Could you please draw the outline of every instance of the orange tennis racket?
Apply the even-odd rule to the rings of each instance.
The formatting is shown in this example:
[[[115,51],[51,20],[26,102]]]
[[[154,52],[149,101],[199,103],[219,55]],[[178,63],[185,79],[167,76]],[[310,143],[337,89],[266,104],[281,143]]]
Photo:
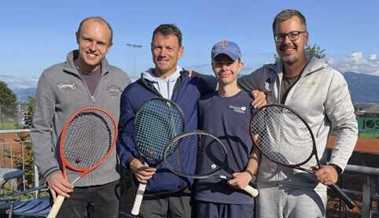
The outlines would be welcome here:
[[[100,108],[94,107],[84,107],[74,113],[67,119],[65,123],[59,139],[59,156],[63,175],[67,178],[67,171],[74,173],[78,176],[70,181],[73,185],[79,180],[97,168],[108,159],[114,150],[117,138],[117,128],[116,123],[111,114]],[[51,209],[47,218],[55,218],[59,211],[64,200],[63,196],[59,195],[55,201]]]

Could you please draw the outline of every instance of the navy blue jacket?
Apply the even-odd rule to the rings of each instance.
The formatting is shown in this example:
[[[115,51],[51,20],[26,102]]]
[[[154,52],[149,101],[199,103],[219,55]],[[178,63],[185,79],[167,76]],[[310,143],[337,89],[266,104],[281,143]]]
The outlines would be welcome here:
[[[162,97],[155,88],[152,83],[145,79],[141,78],[128,86],[124,91],[121,97],[121,107],[119,125],[119,139],[117,145],[117,151],[121,162],[123,166],[128,167],[131,160],[139,157],[135,144],[135,134],[134,119],[135,115],[142,104],[152,98]],[[190,78],[187,71],[183,70],[175,85],[172,100],[177,103],[184,113],[185,119],[185,131],[192,131],[198,128],[198,101],[201,96],[210,93],[215,89],[216,83],[212,84],[203,77],[198,76],[195,72]],[[147,192],[176,192],[186,188],[190,188],[192,184],[192,180],[179,177],[170,172],[162,165],[158,165],[157,172],[149,181],[147,187]],[[191,150],[182,150],[182,166],[186,170],[195,170],[196,162],[196,146],[192,146]],[[183,146],[188,148],[191,146]]]

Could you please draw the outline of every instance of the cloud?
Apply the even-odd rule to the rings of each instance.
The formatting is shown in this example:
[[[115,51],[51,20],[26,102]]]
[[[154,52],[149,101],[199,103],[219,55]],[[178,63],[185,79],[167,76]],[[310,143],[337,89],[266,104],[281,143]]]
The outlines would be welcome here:
[[[329,63],[338,69],[343,72],[349,72],[347,71],[353,72],[379,76],[379,60],[377,54],[371,54],[367,55],[365,54],[361,51],[357,51],[352,53],[348,56],[340,59],[330,58],[328,60]]]

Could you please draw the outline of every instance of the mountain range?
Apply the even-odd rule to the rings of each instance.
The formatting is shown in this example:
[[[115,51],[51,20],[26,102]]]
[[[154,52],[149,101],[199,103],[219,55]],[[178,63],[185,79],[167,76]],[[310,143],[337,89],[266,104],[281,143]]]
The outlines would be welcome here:
[[[344,75],[348,83],[352,98],[354,104],[363,103],[375,103],[379,104],[379,76],[365,74],[353,72],[345,72]],[[30,88],[17,88],[13,89],[19,101],[23,101],[27,100],[28,96],[34,96],[36,91],[35,86]]]

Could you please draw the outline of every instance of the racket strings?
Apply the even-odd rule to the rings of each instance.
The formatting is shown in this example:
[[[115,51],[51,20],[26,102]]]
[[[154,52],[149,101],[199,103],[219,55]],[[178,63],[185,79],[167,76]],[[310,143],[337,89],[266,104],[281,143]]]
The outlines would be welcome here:
[[[197,131],[185,133],[178,136],[171,141],[171,144],[176,144],[176,149],[174,154],[178,153],[181,150],[194,150],[193,147],[196,147],[197,155],[197,159],[195,168],[184,168],[180,166],[187,158],[179,154],[175,155],[170,155],[165,153],[164,159],[168,169],[178,175],[183,177],[197,179],[203,179],[208,178],[214,175],[223,169],[227,164],[227,150],[225,146],[217,137],[203,131],[197,130]],[[174,157],[176,159],[174,162]]]
[[[112,144],[112,130],[108,127],[112,125],[112,119],[107,119],[99,113],[89,112],[79,114],[73,119],[65,137],[64,154],[65,159],[69,162],[72,167],[78,170],[83,169],[87,169],[92,167],[107,154]]]
[[[149,163],[154,163],[163,159],[165,146],[169,144],[170,140],[180,133],[184,132],[184,123],[183,116],[176,106],[168,102],[160,100],[151,100],[143,105],[142,109],[137,114],[135,119],[136,137],[136,141],[138,150],[146,159]],[[170,153],[175,149],[173,144],[169,151]]]
[[[250,130],[253,138],[255,138],[255,143],[261,151],[267,157],[275,162],[286,165],[297,165],[306,162],[312,154],[313,150],[313,142],[311,134],[306,125],[296,114],[285,108],[272,106],[274,107],[267,107],[257,112],[257,113],[253,118],[250,126]]]

